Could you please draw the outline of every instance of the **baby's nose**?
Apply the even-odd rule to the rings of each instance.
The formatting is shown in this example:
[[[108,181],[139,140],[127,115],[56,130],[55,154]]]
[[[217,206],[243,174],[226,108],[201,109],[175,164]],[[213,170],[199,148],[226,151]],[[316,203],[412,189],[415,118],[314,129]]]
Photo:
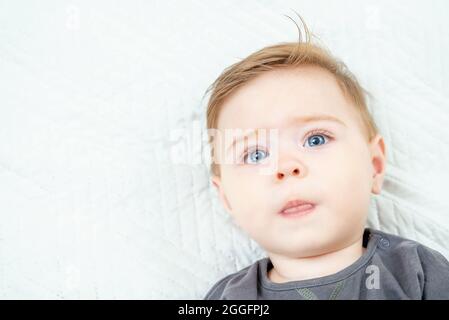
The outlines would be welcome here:
[[[289,174],[296,176],[294,175],[299,175],[300,171],[299,168],[295,167],[288,170],[285,170],[286,173],[291,173]],[[283,179],[285,175],[284,171],[281,172],[281,171],[277,173],[277,177],[279,180]]]

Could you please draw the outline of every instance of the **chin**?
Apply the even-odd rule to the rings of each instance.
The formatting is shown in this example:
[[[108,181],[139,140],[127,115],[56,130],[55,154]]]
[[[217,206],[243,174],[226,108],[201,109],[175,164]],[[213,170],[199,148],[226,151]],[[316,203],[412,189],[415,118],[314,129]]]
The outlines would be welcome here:
[[[290,242],[291,243],[283,243],[275,244],[271,243],[271,246],[262,246],[265,250],[274,254],[280,255],[282,256],[295,258],[308,257],[315,256],[327,253],[326,247],[318,245],[294,245]]]

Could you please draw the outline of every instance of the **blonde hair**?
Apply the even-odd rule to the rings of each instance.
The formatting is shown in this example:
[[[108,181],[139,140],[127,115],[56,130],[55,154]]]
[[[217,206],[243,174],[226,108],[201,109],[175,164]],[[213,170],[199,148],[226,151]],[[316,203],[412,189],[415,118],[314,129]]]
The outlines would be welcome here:
[[[266,72],[277,69],[293,68],[309,65],[321,67],[334,75],[338,83],[344,94],[348,96],[358,110],[367,133],[368,142],[379,132],[374,120],[368,110],[365,97],[365,94],[371,96],[358,82],[355,76],[350,72],[345,64],[334,56],[326,49],[310,41],[311,34],[301,16],[297,14],[301,20],[305,30],[306,42],[301,42],[302,36],[301,31],[298,25],[299,37],[299,42],[287,42],[265,47],[251,54],[242,60],[226,68],[219,76],[209,87],[205,93],[212,91],[207,105],[207,129],[216,129],[221,108],[227,98],[231,96],[237,89],[243,86],[251,80]],[[220,176],[219,166],[213,160],[210,168],[212,175]],[[211,153],[214,152],[211,141],[213,137],[209,137],[209,143],[211,146]]]

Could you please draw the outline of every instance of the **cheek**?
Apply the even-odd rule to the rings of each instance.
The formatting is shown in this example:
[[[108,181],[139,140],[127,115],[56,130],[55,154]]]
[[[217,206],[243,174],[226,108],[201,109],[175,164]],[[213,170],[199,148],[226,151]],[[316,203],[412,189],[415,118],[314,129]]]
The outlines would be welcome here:
[[[226,180],[223,181],[223,185],[226,191],[226,194],[230,202],[240,211],[255,205],[261,201],[256,201],[259,199],[262,192],[262,189],[255,176],[247,177],[243,176],[238,170],[230,170],[226,174]]]
[[[345,206],[352,204],[356,207],[357,206],[365,205],[369,200],[371,187],[370,188],[371,179],[370,181],[369,159],[364,152],[353,152],[347,151],[336,154],[332,157],[332,161],[328,165],[322,166],[322,169],[317,171],[320,176],[320,181],[327,181],[322,184],[322,189],[327,195],[331,197],[335,203]]]
[[[261,178],[256,175],[244,176],[236,170],[235,172],[229,173],[225,182],[224,180],[224,186],[227,191],[226,192],[227,197],[232,207],[232,214],[237,223],[242,226],[249,226],[262,219],[256,219],[256,216],[260,218],[263,213],[266,212],[269,207],[268,203],[263,199],[267,199],[268,189],[266,185],[260,180]]]
[[[266,194],[260,185],[254,183],[239,183],[237,187],[232,191],[232,197],[237,206],[238,212],[236,212],[249,217],[255,215],[259,215],[266,209],[267,205],[266,201],[262,201],[266,198]]]

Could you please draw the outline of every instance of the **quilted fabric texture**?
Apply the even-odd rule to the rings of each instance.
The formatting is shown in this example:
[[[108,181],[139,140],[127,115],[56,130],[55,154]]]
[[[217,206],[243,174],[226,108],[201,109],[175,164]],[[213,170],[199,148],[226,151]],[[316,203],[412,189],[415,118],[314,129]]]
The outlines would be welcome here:
[[[236,228],[218,201],[217,193],[209,181],[205,132],[205,90],[224,68],[263,46],[297,39],[297,28],[284,14],[295,18],[292,8],[303,16],[308,26],[333,53],[343,60],[376,99],[370,101],[370,108],[386,141],[388,164],[383,193],[373,198],[369,220],[369,226],[419,241],[449,256],[449,203],[447,194],[449,177],[449,103],[449,3],[443,0],[423,1],[297,1],[118,1],[3,1],[0,8],[0,299],[151,299],[202,298],[208,288],[221,277],[242,268],[263,256],[263,251],[241,231]]]

